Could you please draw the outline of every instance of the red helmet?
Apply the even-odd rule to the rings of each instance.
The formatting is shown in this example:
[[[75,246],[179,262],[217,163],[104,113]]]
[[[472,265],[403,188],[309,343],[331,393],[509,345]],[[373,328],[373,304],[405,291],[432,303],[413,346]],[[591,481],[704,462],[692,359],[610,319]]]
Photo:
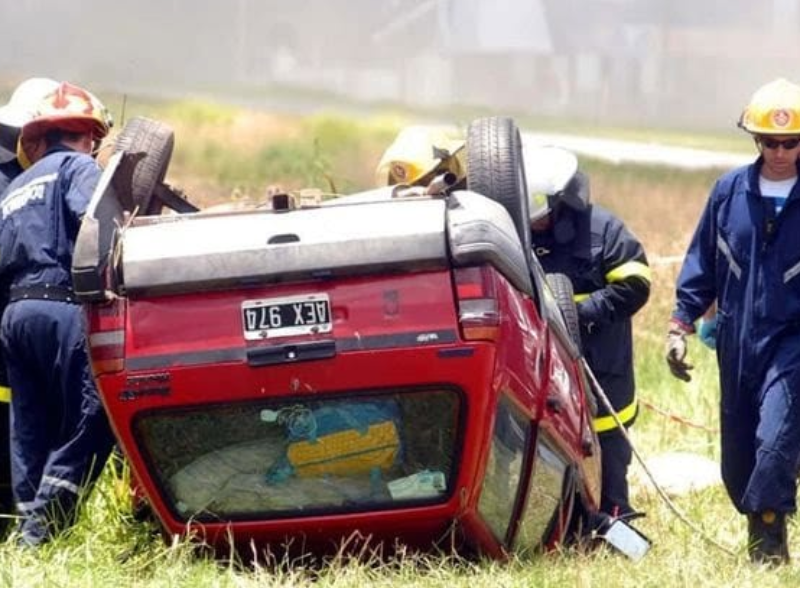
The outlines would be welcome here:
[[[67,82],[61,82],[54,91],[46,95],[39,104],[32,119],[22,127],[21,138],[25,141],[34,141],[45,135],[48,131],[59,130],[77,133],[91,133],[95,140],[101,140],[108,134],[111,121],[108,111],[102,103],[93,95],[84,89]]]

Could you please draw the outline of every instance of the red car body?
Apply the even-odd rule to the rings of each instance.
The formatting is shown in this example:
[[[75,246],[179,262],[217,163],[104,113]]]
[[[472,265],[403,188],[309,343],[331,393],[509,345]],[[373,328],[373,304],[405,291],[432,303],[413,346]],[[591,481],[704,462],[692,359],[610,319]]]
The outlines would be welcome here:
[[[599,500],[599,451],[578,352],[536,260],[522,248],[508,213],[495,201],[468,190],[400,201],[387,188],[311,208],[139,217],[123,222],[119,157],[110,166],[82,227],[73,270],[76,290],[86,303],[90,355],[102,398],[120,444],[147,499],[167,533],[198,535],[214,546],[289,548],[300,552],[334,551],[353,537],[389,548],[398,543],[416,548],[455,547],[497,557],[556,545],[584,517],[596,512]]]

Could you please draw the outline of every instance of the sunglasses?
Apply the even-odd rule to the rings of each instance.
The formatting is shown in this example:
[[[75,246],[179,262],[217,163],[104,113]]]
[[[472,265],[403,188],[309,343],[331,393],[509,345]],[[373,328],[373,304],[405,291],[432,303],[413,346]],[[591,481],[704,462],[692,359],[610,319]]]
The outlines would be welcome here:
[[[784,148],[786,150],[792,150],[796,148],[800,145],[800,138],[794,138],[781,140],[765,137],[759,138],[759,143],[770,150],[774,150],[780,147]]]

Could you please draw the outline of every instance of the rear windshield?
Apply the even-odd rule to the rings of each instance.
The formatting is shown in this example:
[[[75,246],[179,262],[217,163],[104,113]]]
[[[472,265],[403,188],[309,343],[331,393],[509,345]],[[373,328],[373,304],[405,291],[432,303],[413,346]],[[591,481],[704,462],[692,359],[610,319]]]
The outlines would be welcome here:
[[[381,509],[399,505],[435,503],[447,499],[454,483],[459,419],[460,395],[453,389],[428,389],[316,398],[291,398],[279,402],[259,400],[144,413],[134,421],[134,433],[152,472],[174,514],[185,520],[246,520]]]

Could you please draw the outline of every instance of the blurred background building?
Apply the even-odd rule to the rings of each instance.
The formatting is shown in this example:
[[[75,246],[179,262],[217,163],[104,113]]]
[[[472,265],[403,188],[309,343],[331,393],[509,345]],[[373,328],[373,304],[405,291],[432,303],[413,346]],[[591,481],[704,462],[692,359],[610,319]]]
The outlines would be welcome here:
[[[122,3],[105,0],[18,0],[0,5],[3,33],[0,69],[8,86],[32,74],[72,80],[109,90],[170,95],[201,93],[253,99],[266,90],[289,89],[322,97],[326,93],[361,101],[382,101],[424,107],[466,105],[585,121],[648,126],[730,127],[755,87],[777,76],[800,79],[800,46],[792,39],[800,29],[800,0],[524,0],[172,0],[140,0]]]

